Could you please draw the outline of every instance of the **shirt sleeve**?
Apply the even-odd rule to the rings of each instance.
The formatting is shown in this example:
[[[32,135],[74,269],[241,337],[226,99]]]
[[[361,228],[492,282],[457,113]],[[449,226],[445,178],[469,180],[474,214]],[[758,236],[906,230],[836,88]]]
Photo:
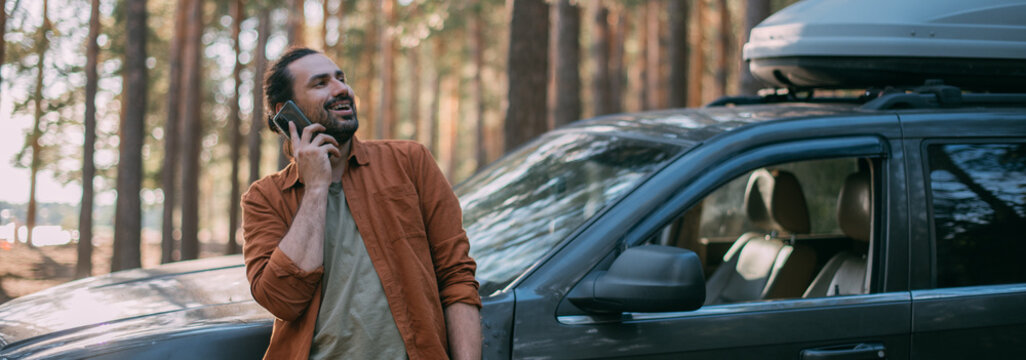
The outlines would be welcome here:
[[[480,308],[481,302],[478,290],[479,285],[475,278],[476,263],[469,255],[469,241],[462,224],[462,213],[459,202],[451,187],[427,149],[418,143],[413,159],[417,177],[416,182],[420,196],[421,206],[441,301],[443,308],[458,302],[470,304]]]
[[[289,225],[284,214],[287,210],[281,205],[274,207],[258,181],[242,196],[243,226],[245,243],[243,249],[246,266],[247,275],[254,300],[278,318],[287,321],[299,319],[309,306],[319,286],[323,271],[323,266],[311,271],[303,271],[283,252],[278,248],[278,244],[287,232]]]

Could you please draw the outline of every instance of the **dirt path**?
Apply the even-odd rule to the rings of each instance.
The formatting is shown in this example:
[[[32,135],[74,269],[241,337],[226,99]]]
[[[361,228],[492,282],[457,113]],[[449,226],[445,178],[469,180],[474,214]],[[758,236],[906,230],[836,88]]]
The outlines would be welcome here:
[[[77,244],[31,248],[19,243],[0,247],[0,303],[63,283],[74,280],[77,257]],[[109,242],[105,245],[95,245],[92,258],[93,267],[92,276],[109,273],[112,248]],[[160,248],[159,243],[144,242],[142,249],[142,263],[144,268],[158,266],[160,262]],[[223,253],[223,244],[203,244],[202,257],[216,256]]]

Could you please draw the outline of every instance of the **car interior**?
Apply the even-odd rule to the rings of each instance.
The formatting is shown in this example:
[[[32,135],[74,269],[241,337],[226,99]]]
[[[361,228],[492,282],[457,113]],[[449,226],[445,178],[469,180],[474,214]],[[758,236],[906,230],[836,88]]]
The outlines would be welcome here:
[[[704,199],[662,229],[649,243],[685,248],[694,251],[702,261],[706,277],[706,305],[726,304],[755,301],[866,294],[869,290],[867,276],[873,230],[874,194],[873,173],[877,162],[868,158],[843,158],[788,163],[756,169],[731,181],[710,193]]]

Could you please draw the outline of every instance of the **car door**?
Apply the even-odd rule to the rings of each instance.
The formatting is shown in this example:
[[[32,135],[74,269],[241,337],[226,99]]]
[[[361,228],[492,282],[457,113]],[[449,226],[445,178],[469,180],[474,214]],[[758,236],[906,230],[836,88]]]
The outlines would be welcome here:
[[[866,127],[852,126],[836,131],[838,118],[787,123],[776,129],[770,126],[726,136],[695,149],[646,182],[517,286],[512,358],[615,358],[622,357],[712,359],[735,358],[907,358],[911,312],[910,295],[907,289],[907,252],[904,189],[904,160],[894,117],[844,120]],[[729,179],[760,167],[793,161],[838,157],[860,157],[876,159],[878,165],[874,243],[870,265],[872,293],[862,295],[771,300],[705,306],[695,311],[649,313],[593,314],[575,307],[565,296],[588,274],[606,269],[622,249],[639,244]],[[787,140],[785,134],[814,134],[820,136],[798,140]],[[860,131],[871,135],[845,134]]]
[[[905,146],[910,155],[910,203],[924,210],[913,219],[911,235],[914,273],[912,279],[913,314],[912,359],[1018,358],[1026,348],[1026,262],[1021,260],[1026,248],[1022,233],[1026,226],[1026,125],[1026,113],[1017,110],[989,113],[917,114],[901,116],[908,138]]]

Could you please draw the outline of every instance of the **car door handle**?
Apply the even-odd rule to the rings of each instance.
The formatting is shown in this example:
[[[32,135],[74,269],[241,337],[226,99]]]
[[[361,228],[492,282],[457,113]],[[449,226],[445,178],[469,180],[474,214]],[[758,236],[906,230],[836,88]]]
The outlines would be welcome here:
[[[821,359],[840,360],[873,359],[886,359],[886,353],[884,345],[879,343],[861,343],[859,344],[852,344],[802,350],[800,359],[805,360],[817,360]]]

